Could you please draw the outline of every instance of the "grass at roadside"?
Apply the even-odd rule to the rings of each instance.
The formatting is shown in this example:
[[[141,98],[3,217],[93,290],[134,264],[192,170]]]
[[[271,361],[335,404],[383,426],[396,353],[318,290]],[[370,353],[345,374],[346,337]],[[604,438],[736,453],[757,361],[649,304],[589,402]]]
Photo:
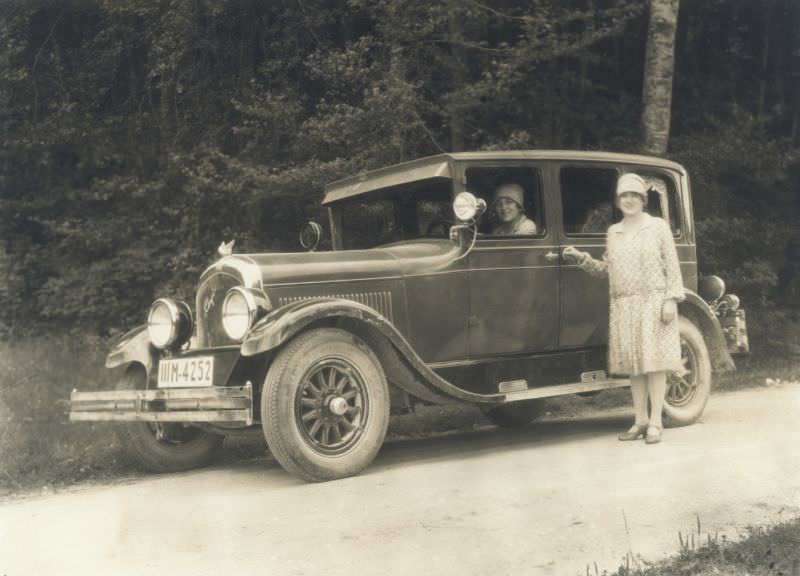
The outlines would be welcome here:
[[[696,532],[678,535],[679,550],[674,557],[654,563],[649,563],[629,555],[620,567],[612,573],[598,571],[596,565],[587,566],[586,576],[709,576],[713,575],[736,576],[800,576],[800,518],[767,527],[751,527],[736,541],[730,541],[723,537],[707,534],[703,537],[699,517]]]
[[[72,388],[94,389],[107,377],[100,345],[65,337],[0,345],[0,495],[49,487],[69,485],[88,479],[112,478],[135,472],[133,464],[125,459],[110,426],[103,423],[70,424],[68,418],[68,399]]]
[[[35,491],[48,487],[61,487],[88,481],[102,482],[139,473],[135,463],[129,460],[121,449],[111,423],[70,423],[68,419],[68,397],[73,388],[94,390],[113,375],[102,366],[108,343],[60,336],[16,343],[0,343],[0,496]],[[417,414],[393,418],[389,432],[390,437],[424,436],[449,431],[465,431],[489,424],[474,407],[421,407]],[[789,360],[780,361],[749,358],[739,361],[739,371],[718,376],[715,387],[719,390],[732,390],[745,387],[766,386],[800,379],[800,369]],[[605,391],[593,397],[567,396],[548,400],[545,417],[562,417],[630,405],[628,389]],[[265,444],[259,434],[248,437],[227,439],[222,459],[239,459],[265,456]]]

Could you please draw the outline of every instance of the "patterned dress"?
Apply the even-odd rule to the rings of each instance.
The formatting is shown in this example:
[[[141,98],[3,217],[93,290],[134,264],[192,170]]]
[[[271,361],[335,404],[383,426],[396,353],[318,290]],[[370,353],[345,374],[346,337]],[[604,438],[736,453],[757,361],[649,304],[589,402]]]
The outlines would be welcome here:
[[[608,363],[609,373],[616,374],[637,375],[660,371],[683,373],[677,317],[668,323],[661,321],[661,312],[664,301],[670,299],[681,301],[685,298],[678,257],[669,225],[662,219],[645,214],[643,225],[633,236],[626,238],[620,222],[608,228],[606,252],[601,261],[588,257],[578,266],[592,275],[609,278],[610,302]]]

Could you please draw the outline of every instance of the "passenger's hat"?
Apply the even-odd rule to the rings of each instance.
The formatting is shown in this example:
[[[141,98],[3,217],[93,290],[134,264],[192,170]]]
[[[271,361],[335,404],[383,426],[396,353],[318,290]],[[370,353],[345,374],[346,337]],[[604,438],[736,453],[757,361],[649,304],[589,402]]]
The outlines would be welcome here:
[[[507,198],[513,200],[521,207],[523,206],[523,199],[524,193],[522,188],[519,184],[513,183],[508,183],[500,186],[496,191],[494,197],[494,202],[497,202],[501,198]]]
[[[632,192],[641,195],[647,203],[648,198],[647,193],[648,187],[643,178],[635,173],[625,173],[618,179],[616,191],[616,197],[626,192]]]

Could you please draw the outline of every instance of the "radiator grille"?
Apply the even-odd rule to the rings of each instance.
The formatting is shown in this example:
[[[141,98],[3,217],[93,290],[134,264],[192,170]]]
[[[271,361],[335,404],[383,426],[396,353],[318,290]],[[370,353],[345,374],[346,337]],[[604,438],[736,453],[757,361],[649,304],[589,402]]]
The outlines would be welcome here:
[[[335,298],[353,301],[363,304],[372,308],[394,324],[391,293],[386,291],[381,292],[366,292],[335,294],[320,294],[311,296],[279,297],[277,302],[281,306],[294,302],[326,298]]]

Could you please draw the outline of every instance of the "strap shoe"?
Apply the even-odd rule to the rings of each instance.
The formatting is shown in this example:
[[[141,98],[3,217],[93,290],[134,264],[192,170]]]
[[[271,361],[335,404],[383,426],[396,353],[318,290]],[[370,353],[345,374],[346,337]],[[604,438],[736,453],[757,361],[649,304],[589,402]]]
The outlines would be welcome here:
[[[638,439],[640,437],[644,436],[647,429],[647,425],[642,425],[634,424],[629,430],[619,435],[618,438],[621,441],[630,441]]]
[[[648,426],[645,441],[648,444],[653,444],[661,442],[662,428],[653,426]]]

